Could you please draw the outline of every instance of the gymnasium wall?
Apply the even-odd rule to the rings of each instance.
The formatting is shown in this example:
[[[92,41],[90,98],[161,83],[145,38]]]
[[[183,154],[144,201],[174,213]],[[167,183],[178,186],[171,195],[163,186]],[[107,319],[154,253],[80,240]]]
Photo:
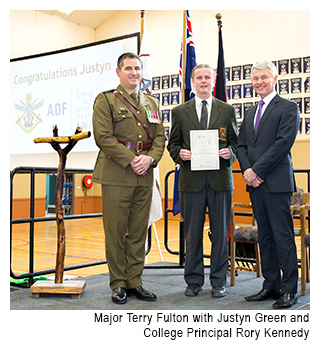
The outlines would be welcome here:
[[[278,60],[310,56],[310,11],[293,10],[243,11],[216,9],[218,10],[190,10],[197,59],[198,63],[206,62],[216,67],[218,42],[216,13],[220,12],[222,16],[225,62],[226,66],[250,64],[259,59]],[[10,30],[10,58],[14,58],[56,50],[110,38],[140,31],[140,10],[120,11],[95,30],[87,27],[68,22],[58,17],[31,10],[29,11],[11,11]],[[148,30],[151,58],[152,76],[158,76],[169,75],[178,73],[178,69],[182,29],[182,10],[147,10],[145,16]],[[80,213],[98,210],[97,206],[101,206],[100,188],[95,184],[85,196],[78,181],[75,186],[75,211]],[[25,165],[57,167],[58,161],[57,155],[50,150],[49,154],[10,155],[10,169]],[[292,151],[294,168],[310,168],[310,139],[308,134],[298,137]],[[68,158],[67,167],[74,168],[93,168],[96,156],[95,152],[85,152],[81,153],[71,152]],[[25,185],[17,185],[14,192],[15,206],[20,206],[15,216],[21,215],[28,199],[27,181],[18,179]],[[244,202],[249,200],[241,175],[235,175],[235,184],[234,201]],[[166,150],[160,164],[160,173],[162,197],[164,193],[163,179],[166,173],[174,168],[174,164]],[[37,188],[36,197],[39,202],[37,212],[41,217],[43,204],[45,197],[45,189]],[[298,185],[306,189],[306,180],[300,174],[297,178]],[[172,200],[172,190],[173,176],[170,177],[169,196]],[[45,183],[45,179],[39,179],[39,184]],[[261,37],[262,23],[265,34]],[[236,162],[234,169],[238,166]]]

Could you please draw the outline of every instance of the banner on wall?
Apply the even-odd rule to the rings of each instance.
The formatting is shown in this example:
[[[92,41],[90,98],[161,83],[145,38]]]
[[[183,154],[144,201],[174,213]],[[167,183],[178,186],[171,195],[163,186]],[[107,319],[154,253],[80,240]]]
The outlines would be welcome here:
[[[74,134],[76,127],[80,126],[83,131],[92,131],[92,115],[94,101],[99,92],[114,88],[118,85],[119,80],[116,74],[117,60],[120,55],[127,51],[137,53],[137,40],[139,35],[138,33],[126,38],[122,37],[104,41],[103,43],[87,45],[80,47],[27,58],[23,58],[11,61],[10,80],[10,126],[11,138],[10,142],[11,154],[40,153],[53,152],[45,145],[35,145],[33,139],[37,137],[52,136],[52,128],[54,124],[58,126],[60,136]],[[93,137],[76,145],[74,151],[97,151]]]

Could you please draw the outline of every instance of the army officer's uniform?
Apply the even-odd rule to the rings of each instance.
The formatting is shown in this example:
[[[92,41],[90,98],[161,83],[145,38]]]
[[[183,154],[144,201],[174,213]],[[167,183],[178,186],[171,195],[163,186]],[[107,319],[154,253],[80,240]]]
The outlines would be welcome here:
[[[102,184],[103,212],[103,217],[105,232],[106,256],[110,273],[110,288],[122,287],[132,289],[141,285],[141,276],[144,265],[145,242],[152,195],[153,177],[153,170],[151,166],[144,176],[138,176],[131,168],[130,163],[137,155],[150,155],[157,164],[163,153],[165,141],[164,131],[160,116],[158,100],[139,91],[139,104],[135,104],[134,100],[130,97],[128,90],[119,85],[117,91],[125,97],[138,112],[154,137],[151,141],[144,127],[125,104],[111,91],[100,93],[95,100],[93,116],[93,126],[95,141],[100,149],[95,166],[92,178],[93,182]]]

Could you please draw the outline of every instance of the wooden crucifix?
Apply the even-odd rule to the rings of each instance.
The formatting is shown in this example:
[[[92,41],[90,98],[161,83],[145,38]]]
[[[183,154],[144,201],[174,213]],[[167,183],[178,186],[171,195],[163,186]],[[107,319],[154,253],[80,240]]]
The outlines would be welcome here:
[[[73,296],[80,297],[85,285],[85,281],[73,281],[72,284],[63,283],[63,277],[65,253],[66,241],[66,234],[64,225],[62,199],[64,182],[64,172],[68,153],[69,153],[79,140],[90,137],[90,131],[86,132],[82,132],[82,128],[78,127],[77,128],[74,135],[65,137],[58,137],[58,129],[56,125],[53,128],[53,137],[42,137],[34,139],[34,143],[50,143],[52,147],[56,150],[59,156],[59,165],[57,171],[57,180],[55,201],[56,199],[55,207],[57,226],[57,249],[55,273],[55,285],[51,285],[46,281],[38,281],[30,288],[30,292],[35,296],[39,296],[40,293],[51,293],[70,294]],[[59,144],[66,143],[68,144],[63,150]]]

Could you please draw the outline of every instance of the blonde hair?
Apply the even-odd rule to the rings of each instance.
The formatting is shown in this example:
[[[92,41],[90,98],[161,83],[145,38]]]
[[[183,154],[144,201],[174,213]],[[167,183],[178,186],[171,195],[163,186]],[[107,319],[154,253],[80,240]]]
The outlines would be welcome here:
[[[202,68],[208,68],[212,70],[214,76],[214,72],[215,73],[212,67],[208,64],[200,64],[196,66],[195,66],[192,71],[191,76],[192,81],[194,78],[195,69],[196,70]]]

